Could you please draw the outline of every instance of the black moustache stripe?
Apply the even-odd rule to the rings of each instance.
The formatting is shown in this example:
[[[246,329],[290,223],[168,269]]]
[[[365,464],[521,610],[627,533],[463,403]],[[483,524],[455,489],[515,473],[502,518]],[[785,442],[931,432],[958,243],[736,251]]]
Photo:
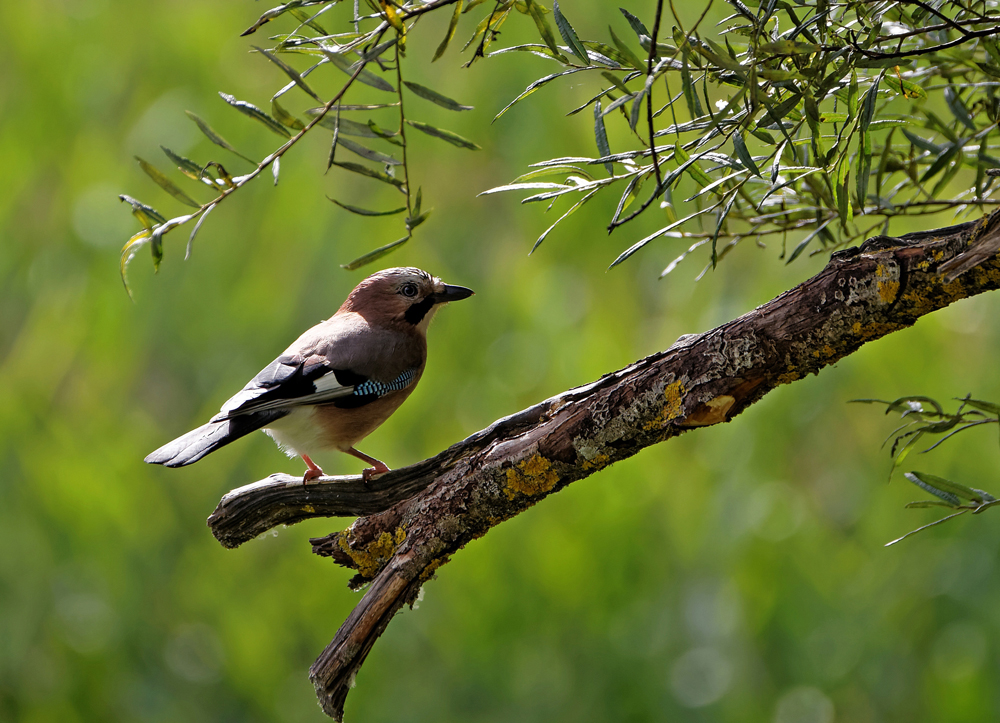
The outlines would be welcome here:
[[[432,296],[429,296],[422,301],[409,307],[406,311],[404,317],[406,321],[414,325],[418,325],[434,305],[434,300]]]

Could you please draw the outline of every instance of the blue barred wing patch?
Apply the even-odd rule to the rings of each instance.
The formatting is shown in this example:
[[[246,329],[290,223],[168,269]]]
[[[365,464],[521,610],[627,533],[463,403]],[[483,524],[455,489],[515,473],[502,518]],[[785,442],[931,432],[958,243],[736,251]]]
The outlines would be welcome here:
[[[390,393],[404,389],[412,383],[417,373],[417,368],[412,368],[405,371],[393,380],[387,383],[369,380],[355,386],[353,396],[373,396],[380,397]]]

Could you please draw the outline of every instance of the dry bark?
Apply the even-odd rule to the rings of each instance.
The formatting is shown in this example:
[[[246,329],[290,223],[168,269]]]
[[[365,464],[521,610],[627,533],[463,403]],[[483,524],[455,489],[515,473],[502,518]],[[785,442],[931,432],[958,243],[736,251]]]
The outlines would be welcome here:
[[[396,611],[415,598],[422,584],[462,546],[574,481],[692,428],[729,421],[772,389],[814,373],[860,348],[863,344],[913,324],[920,317],[962,299],[1000,287],[1000,214],[975,222],[895,238],[876,236],[859,247],[835,253],[821,273],[752,311],[711,331],[681,338],[671,348],[501,420],[428,460],[381,476],[365,485],[359,478],[327,478],[303,487],[301,479],[278,475],[227,494],[208,522],[221,543],[232,548],[272,527],[316,516],[361,515],[347,530],[313,540],[313,551],[357,572],[350,585],[372,584],[310,671],[322,708],[341,721],[345,698],[367,654]],[[976,264],[950,280],[965,259]]]

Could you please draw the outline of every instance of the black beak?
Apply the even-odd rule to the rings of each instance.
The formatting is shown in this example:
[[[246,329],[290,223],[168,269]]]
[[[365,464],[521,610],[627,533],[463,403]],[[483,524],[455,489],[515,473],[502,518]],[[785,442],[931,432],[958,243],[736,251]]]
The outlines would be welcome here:
[[[447,303],[464,299],[473,295],[475,293],[470,289],[465,287],[452,285],[446,285],[444,291],[433,294],[434,304]]]

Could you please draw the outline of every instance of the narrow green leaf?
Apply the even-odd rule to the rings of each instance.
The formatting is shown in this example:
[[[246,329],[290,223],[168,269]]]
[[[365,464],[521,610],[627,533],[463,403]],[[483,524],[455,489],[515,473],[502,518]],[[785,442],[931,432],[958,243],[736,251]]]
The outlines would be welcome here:
[[[459,18],[462,12],[463,0],[458,0],[455,6],[446,34],[436,50],[432,58],[432,63],[442,57],[454,35],[456,30]]]
[[[475,107],[459,104],[458,102],[422,85],[404,80],[404,84],[415,94],[440,106],[453,111],[460,111],[471,110]]]
[[[575,165],[563,164],[538,168],[521,175],[514,179],[513,183],[518,183],[541,177],[556,175],[576,175],[584,178],[588,181],[593,181],[594,177],[585,170]]]
[[[241,36],[246,36],[253,33],[263,25],[278,17],[292,8],[302,5],[303,0],[291,0],[291,1],[271,9],[262,14],[255,23],[246,30],[241,33]]]
[[[551,74],[533,82],[519,95],[499,112],[494,118],[493,123],[505,113],[514,105],[546,84],[555,79],[562,76],[586,70],[585,68],[571,68],[571,69]]]
[[[302,24],[306,25],[324,36],[328,34],[326,30],[316,21],[313,18],[313,14],[300,9],[289,9],[289,13],[294,17]]]
[[[629,118],[630,129],[634,131],[638,122],[641,111],[642,102],[647,96],[646,88],[644,88],[635,94]]]
[[[921,500],[910,502],[904,505],[904,508],[909,509],[914,509],[936,507],[945,507],[950,509],[954,509],[954,505],[944,501],[936,500]]]
[[[610,82],[619,90],[627,95],[631,95],[631,92],[621,79],[614,75],[614,73],[607,71],[602,71],[601,75]]]
[[[339,145],[368,160],[375,162],[393,166],[401,165],[402,162],[390,156],[368,148],[346,138],[342,137],[338,139]]]
[[[738,194],[734,188],[724,207],[718,218],[716,227],[711,240],[712,252],[712,265],[714,269],[718,262],[717,243],[718,237]]]
[[[213,203],[206,208],[196,223],[189,237],[186,247],[185,260],[189,259],[191,255],[195,238],[204,222],[217,204]]]
[[[346,270],[352,271],[362,267],[379,259],[390,253],[409,240],[411,236],[407,236],[385,245],[359,257],[347,264],[340,265]]]
[[[601,111],[601,102],[597,101],[594,107],[595,135],[596,143],[598,150],[602,157],[611,156],[611,151],[609,145],[604,121],[604,117]],[[609,175],[614,175],[614,168],[612,162],[606,162],[604,165]]]
[[[305,126],[301,121],[282,107],[278,102],[277,98],[272,98],[271,104],[272,114],[280,123],[289,128],[296,130],[302,130]]]
[[[642,36],[651,37],[651,33],[646,28],[642,22],[634,15],[624,8],[618,8],[628,22],[630,26],[637,36],[641,39]]]
[[[395,215],[407,210],[405,206],[388,211],[375,211],[344,203],[328,196],[328,199],[335,204],[354,214],[371,217]]]
[[[558,0],[554,0],[553,7],[553,13],[556,24],[561,36],[575,56],[585,65],[590,65],[590,60],[585,47],[581,43],[574,29],[562,13],[559,6]]]
[[[529,256],[535,251],[554,228],[565,219],[576,211],[586,202],[597,193],[601,189],[595,189],[582,198],[569,209],[549,227],[544,231],[536,241],[529,252]]]
[[[974,132],[978,131],[972,119],[959,94],[950,84],[944,92],[946,102],[953,115],[967,128]]]
[[[407,124],[429,135],[446,141],[456,146],[466,148],[472,150],[481,150],[481,146],[453,132],[435,127],[423,122],[406,119]]]
[[[268,51],[258,46],[251,46],[260,53],[277,66],[297,85],[305,92],[320,103],[324,102],[311,88],[296,70]]]
[[[144,172],[158,185],[169,194],[182,203],[188,206],[196,208],[200,208],[201,205],[189,196],[171,181],[167,176],[143,159],[135,155],[135,158]]]
[[[348,162],[343,162],[333,161],[331,165],[336,166],[355,173],[369,177],[400,188],[404,185],[403,180],[390,176],[386,173],[374,170],[360,164]]]
[[[732,135],[734,147],[737,157],[746,169],[758,177],[762,177],[759,169],[748,150],[741,133],[737,132]]]
[[[688,53],[685,51],[682,69],[682,89],[689,112],[692,118],[699,118],[704,115],[698,94],[693,85],[688,63],[687,61]]]
[[[254,165],[257,163],[238,151],[217,133],[203,120],[191,111],[185,111],[189,118],[194,121],[203,134],[213,143],[233,153]]]
[[[945,168],[955,157],[961,150],[961,145],[949,144],[944,148],[943,152],[927,170],[920,179],[920,184],[924,183]]]
[[[773,55],[785,56],[811,54],[822,50],[821,46],[816,44],[785,39],[774,42],[762,44],[758,48],[758,52]]]
[[[892,73],[888,73],[883,77],[883,81],[892,91],[909,99],[919,98],[924,99],[927,97],[926,91],[919,85]]]
[[[541,5],[534,0],[526,0],[526,6],[535,24],[541,38],[545,44],[552,52],[557,57],[564,57],[556,42]]]
[[[962,398],[960,401],[965,405],[990,414],[1000,416],[1000,405],[992,402],[968,398]]]
[[[121,201],[130,204],[133,214],[142,225],[144,229],[149,229],[158,224],[162,224],[166,222],[165,217],[153,208],[127,195],[121,194],[119,197]]]
[[[220,97],[224,100],[232,107],[245,115],[258,121],[277,134],[287,139],[291,137],[290,131],[275,119],[252,104],[245,101],[238,100],[232,95],[221,92],[219,92]]]
[[[610,25],[608,27],[610,35],[615,46],[629,65],[638,70],[643,70],[645,66],[628,45],[618,37]]]
[[[955,507],[961,506],[961,497],[972,501],[981,502],[982,498],[963,485],[958,484],[937,476],[915,471],[904,473],[904,477],[912,483]]]
[[[614,215],[609,226],[614,227],[624,210],[629,207],[638,195],[645,180],[646,174],[636,174],[628,183],[620,199]]]
[[[191,160],[177,154],[164,146],[160,145],[161,148],[167,156],[178,168],[185,175],[194,180],[199,180],[202,168]]]
[[[926,151],[936,156],[941,154],[946,147],[935,144],[911,132],[904,127],[901,130],[905,137],[910,141],[912,145],[924,151]]]
[[[369,120],[367,124],[369,129],[378,137],[384,139],[393,144],[401,147],[404,145],[401,140],[396,137],[400,135],[398,131],[386,131],[380,128],[373,120]]]
[[[384,137],[372,129],[369,124],[350,120],[342,117],[338,118],[334,112],[327,113],[317,124],[329,130],[339,130],[340,134],[371,138]],[[309,109],[305,111],[307,115],[317,116],[323,109]]]
[[[848,114],[851,117],[855,117],[858,112],[858,102],[859,92],[857,75],[856,71],[852,71],[852,77],[848,89],[848,100],[847,98]]]
[[[120,258],[120,273],[125,289],[128,294],[130,299],[134,299],[132,293],[127,281],[127,266],[134,256],[144,244],[149,242],[152,232],[149,228],[145,228],[131,237],[123,247]]]
[[[426,220],[432,212],[432,208],[422,213],[417,214],[416,211],[414,217],[406,218],[405,225],[408,231],[412,232],[417,227],[426,221]]]
[[[388,92],[396,92],[395,87],[383,78],[368,69],[363,69],[357,77],[358,81],[376,89]],[[322,46],[319,46],[330,63],[348,75],[354,75],[355,69],[355,63],[342,55],[330,51]]]

